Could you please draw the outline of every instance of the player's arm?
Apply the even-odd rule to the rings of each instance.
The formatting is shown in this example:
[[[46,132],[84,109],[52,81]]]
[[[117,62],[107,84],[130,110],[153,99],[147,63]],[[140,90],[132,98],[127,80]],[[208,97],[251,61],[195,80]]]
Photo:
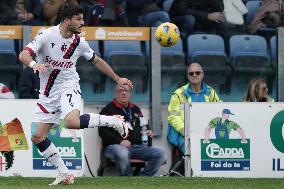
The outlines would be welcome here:
[[[29,49],[28,51],[26,47],[19,55],[19,60],[24,64],[27,66],[31,67],[34,71],[35,74],[37,70],[38,72],[39,70],[39,73],[45,72],[46,70],[45,66],[43,64],[39,64],[34,61],[31,55]]]
[[[45,72],[46,70],[45,66],[43,64],[39,64],[32,59],[33,55],[37,54],[45,43],[47,42],[49,37],[46,35],[49,35],[47,31],[45,30],[43,31],[38,33],[38,34],[24,49],[19,55],[19,60],[25,64],[26,65],[30,67],[35,71],[33,72],[39,71],[39,73]]]
[[[125,78],[122,78],[117,75],[113,70],[104,60],[97,56],[96,55],[92,61],[93,64],[97,66],[98,69],[111,78],[117,82],[120,86],[127,85],[132,88],[133,88],[133,84],[132,83],[129,79]]]

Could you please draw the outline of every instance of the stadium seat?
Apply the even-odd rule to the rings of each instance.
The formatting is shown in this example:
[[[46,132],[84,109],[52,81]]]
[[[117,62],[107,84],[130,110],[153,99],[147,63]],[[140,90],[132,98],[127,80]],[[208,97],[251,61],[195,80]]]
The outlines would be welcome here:
[[[104,58],[110,65],[116,73],[117,72],[120,76],[129,78],[133,82],[135,87],[133,91],[137,94],[146,93],[147,89],[147,76],[148,72],[145,64],[145,60],[142,54],[140,41],[104,41]]]
[[[91,62],[87,61],[84,57],[80,57],[77,61],[77,70],[80,77],[80,82],[87,83],[92,83],[94,88],[93,89],[95,93],[103,93],[104,91],[104,87],[103,74],[99,71],[97,67],[92,64]],[[89,44],[92,49],[94,50],[96,54],[100,56],[99,49],[98,41],[88,41]]]
[[[214,87],[219,87],[219,94],[228,94],[230,91],[231,69],[227,61],[227,56],[225,52],[224,41],[220,36],[211,34],[194,34],[187,37],[187,45],[188,47],[187,52],[187,56],[190,63],[197,62],[202,66],[206,76],[205,81],[210,85]]]
[[[0,82],[3,82],[8,83],[9,87],[11,90],[15,90],[17,86],[17,82],[19,78],[22,68],[22,67],[17,60],[17,55],[15,49],[15,44],[13,39],[0,39]]]
[[[186,70],[185,59],[185,55],[183,51],[183,45],[182,40],[179,40],[177,44],[171,47],[161,47],[161,77],[162,81],[161,86],[161,92],[162,102],[169,102],[170,98],[172,94],[176,88],[184,83],[186,79]]]
[[[263,36],[251,35],[234,35],[229,39],[230,45],[230,64],[232,65],[234,72],[233,81],[232,85],[234,86],[235,93],[246,90],[248,82],[255,77],[261,77],[267,80],[272,77],[272,69],[270,64],[270,60],[267,49],[267,45],[266,41]],[[244,94],[239,94],[242,95]]]
[[[266,41],[263,36],[251,35],[235,35],[230,38],[230,62],[233,67],[235,72],[250,73],[260,73],[258,72],[266,73],[270,73],[271,69],[267,49],[267,45]]]

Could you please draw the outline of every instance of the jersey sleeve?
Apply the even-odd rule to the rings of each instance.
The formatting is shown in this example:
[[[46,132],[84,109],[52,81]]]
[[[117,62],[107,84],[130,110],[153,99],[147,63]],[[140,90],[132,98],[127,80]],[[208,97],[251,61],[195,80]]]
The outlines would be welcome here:
[[[81,56],[85,57],[88,61],[91,61],[97,57],[95,56],[97,56],[92,48],[91,49],[89,45],[86,41],[82,41],[82,47]]]
[[[240,125],[233,121],[229,121],[228,128],[231,129],[235,130],[240,127]]]
[[[35,38],[27,45],[24,49],[29,51],[31,55],[38,54],[38,53],[43,45],[44,44],[45,44],[48,38],[48,31],[46,30],[39,32]]]
[[[216,117],[217,118],[212,119],[209,123],[210,128],[216,128],[218,123],[219,121],[220,123],[220,118]]]

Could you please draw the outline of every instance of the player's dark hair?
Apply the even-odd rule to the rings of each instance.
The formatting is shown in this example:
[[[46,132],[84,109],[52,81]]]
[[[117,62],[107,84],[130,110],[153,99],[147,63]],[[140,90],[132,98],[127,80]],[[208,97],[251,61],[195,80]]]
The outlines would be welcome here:
[[[74,16],[79,14],[83,14],[84,12],[83,8],[80,5],[76,4],[71,4],[65,3],[60,11],[58,16],[60,17],[60,21],[62,22],[63,21],[67,18],[71,19]]]

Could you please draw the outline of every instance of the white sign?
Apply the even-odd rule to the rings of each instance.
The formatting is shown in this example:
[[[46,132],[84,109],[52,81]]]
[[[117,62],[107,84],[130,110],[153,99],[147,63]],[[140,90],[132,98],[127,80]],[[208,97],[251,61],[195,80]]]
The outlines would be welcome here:
[[[31,125],[34,112],[36,105],[36,100],[21,100],[13,99],[9,100],[5,99],[0,99],[0,121],[4,124],[11,121],[15,118],[18,118],[22,124],[23,129],[29,145],[29,149],[24,151],[14,151],[14,156],[15,154],[13,166],[9,169],[5,171],[5,159],[0,153],[0,176],[8,176],[19,175],[27,177],[53,177],[58,174],[56,170],[39,154],[41,154],[34,145],[34,148],[31,141]],[[51,131],[50,134],[51,141],[54,141],[58,148],[61,155],[67,167],[77,176],[83,176],[84,159],[83,142],[82,131],[70,130],[63,128],[59,126],[59,127]],[[56,141],[58,141],[62,144],[56,144]]]
[[[279,178],[284,178],[284,139],[283,135],[284,113],[284,103],[192,103],[190,107],[186,105],[189,110],[189,117],[184,119],[190,121],[186,124],[185,139],[190,138],[190,147],[186,153],[191,153],[191,158],[186,160],[186,175],[190,176],[190,166],[192,171],[193,176],[210,177],[266,177],[270,178],[274,177]],[[187,145],[189,140],[185,140]]]

